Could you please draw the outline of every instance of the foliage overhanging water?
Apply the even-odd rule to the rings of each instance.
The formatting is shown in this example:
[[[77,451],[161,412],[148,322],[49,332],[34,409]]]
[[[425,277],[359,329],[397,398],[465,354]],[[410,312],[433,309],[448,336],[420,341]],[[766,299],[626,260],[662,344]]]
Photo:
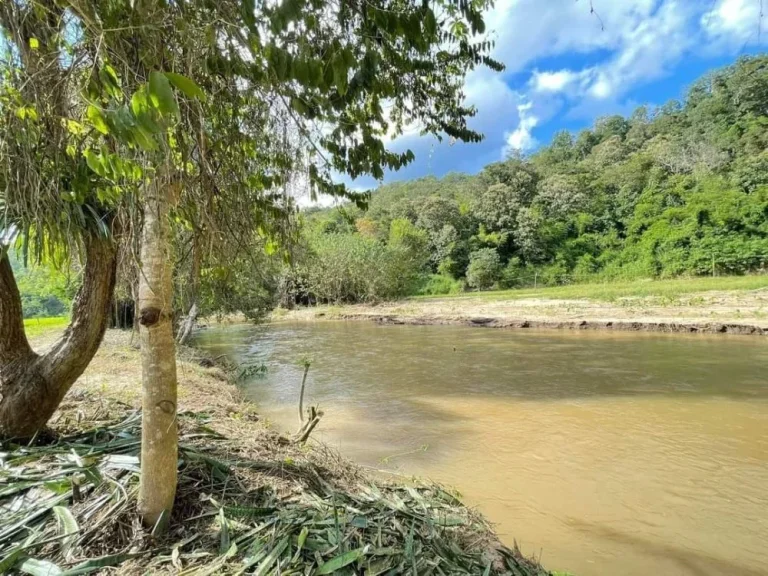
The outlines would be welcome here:
[[[429,478],[454,486],[496,524],[501,538],[510,544],[516,538],[526,553],[540,555],[548,567],[566,569],[582,576],[661,574],[666,575],[768,575],[768,378],[768,347],[763,338],[555,332],[529,333],[441,326],[381,326],[365,323],[322,322],[301,324],[278,323],[267,327],[231,326],[202,331],[197,342],[216,355],[226,353],[238,362],[266,361],[269,374],[246,383],[246,391],[266,416],[290,432],[297,427],[297,398],[302,369],[298,360],[309,355],[313,361],[308,382],[308,400],[327,412],[315,436],[363,464]]]

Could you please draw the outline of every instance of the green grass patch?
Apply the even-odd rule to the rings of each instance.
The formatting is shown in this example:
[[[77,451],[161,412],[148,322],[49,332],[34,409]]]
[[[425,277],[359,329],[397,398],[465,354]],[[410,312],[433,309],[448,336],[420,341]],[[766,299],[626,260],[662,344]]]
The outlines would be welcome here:
[[[51,331],[63,329],[67,326],[69,319],[67,316],[62,316],[58,317],[29,318],[24,320],[25,331],[28,337],[38,336],[39,335]]]
[[[588,299],[606,301],[629,297],[654,297],[672,299],[688,294],[710,291],[739,290],[756,290],[768,288],[768,275],[707,277],[683,278],[667,280],[639,280],[626,282],[590,283],[538,288],[531,288],[468,293],[455,295],[439,296],[439,298],[479,298],[487,300],[511,300],[531,298],[556,299]],[[417,296],[418,299],[438,298],[435,296]]]

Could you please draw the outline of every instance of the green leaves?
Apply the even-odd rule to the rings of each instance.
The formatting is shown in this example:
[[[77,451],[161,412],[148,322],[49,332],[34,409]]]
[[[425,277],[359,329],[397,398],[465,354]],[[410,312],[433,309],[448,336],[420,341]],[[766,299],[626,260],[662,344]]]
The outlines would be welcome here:
[[[364,556],[366,551],[366,547],[362,547],[337,556],[320,566],[316,573],[318,576],[330,574],[358,560]]]
[[[83,152],[84,157],[86,158],[86,162],[89,168],[97,175],[104,176],[105,170],[103,159],[101,156],[90,149],[88,149]]]
[[[206,101],[206,96],[202,89],[192,80],[189,78],[180,74],[166,72],[165,75],[168,80],[178,89],[190,98],[196,98],[202,101]]]
[[[148,86],[148,90],[149,102],[163,115],[175,119],[179,117],[179,107],[167,76],[159,71],[151,71]]]
[[[101,110],[92,104],[87,106],[86,115],[92,126],[101,133],[105,135],[109,133],[109,128],[105,118]]]
[[[113,137],[123,144],[149,152],[155,152],[159,147],[158,139],[169,124],[180,119],[180,110],[172,86],[188,97],[206,101],[206,95],[193,80],[180,74],[151,71],[148,83],[140,87],[131,95],[129,105],[121,105],[104,110],[95,104],[89,104],[85,113],[89,122],[101,135]],[[113,155],[107,158],[87,149],[84,153],[89,168],[96,174],[117,180],[124,177],[132,177],[136,172],[132,169],[127,172],[123,170],[118,158]],[[122,99],[122,90],[120,82],[114,69],[106,64],[99,70],[99,77],[106,91],[116,100]],[[67,120],[67,130],[74,135],[82,134],[79,123],[73,120]]]
[[[74,516],[68,508],[63,506],[54,506],[53,510],[57,523],[59,534],[65,536],[61,541],[62,550],[66,557],[69,553],[72,545],[80,529]]]
[[[122,93],[121,84],[116,72],[112,66],[106,63],[99,71],[99,78],[104,89],[107,94],[114,99],[119,101],[122,97]]]
[[[333,82],[337,89],[338,93],[342,96],[346,94],[348,83],[348,71],[347,62],[344,56],[344,52],[342,51],[335,55],[331,65],[332,70]]]

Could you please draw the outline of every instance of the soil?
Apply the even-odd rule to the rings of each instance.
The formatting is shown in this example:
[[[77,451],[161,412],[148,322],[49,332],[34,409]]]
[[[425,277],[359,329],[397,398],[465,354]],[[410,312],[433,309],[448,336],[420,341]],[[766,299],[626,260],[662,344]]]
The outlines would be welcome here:
[[[440,298],[411,299],[398,302],[373,305],[324,306],[278,312],[272,317],[278,319],[319,320],[323,319],[366,320],[382,323],[423,325],[434,324],[453,324],[492,328],[638,331],[688,333],[712,333],[763,336],[768,334],[768,291],[707,292],[672,299],[655,297],[637,298],[621,298],[611,302],[584,299],[570,300],[536,298],[497,300],[478,295]]]

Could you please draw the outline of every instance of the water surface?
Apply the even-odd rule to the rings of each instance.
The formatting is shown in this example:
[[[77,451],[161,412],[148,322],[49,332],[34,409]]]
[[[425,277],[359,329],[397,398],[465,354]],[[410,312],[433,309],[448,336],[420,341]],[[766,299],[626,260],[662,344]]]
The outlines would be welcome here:
[[[307,384],[309,402],[319,404],[326,414],[314,436],[338,448],[344,454],[371,467],[430,478],[455,487],[496,524],[501,538],[510,545],[516,540],[526,554],[543,554],[543,562],[549,569],[567,569],[581,576],[628,575],[768,575],[768,341],[763,338],[616,333],[524,332],[450,326],[380,326],[362,321],[215,327],[200,333],[198,343],[217,355],[225,353],[237,361],[264,361],[269,369],[267,376],[246,382],[246,391],[269,419],[288,432],[298,427],[297,399],[302,370],[297,362],[308,355],[313,361]]]

